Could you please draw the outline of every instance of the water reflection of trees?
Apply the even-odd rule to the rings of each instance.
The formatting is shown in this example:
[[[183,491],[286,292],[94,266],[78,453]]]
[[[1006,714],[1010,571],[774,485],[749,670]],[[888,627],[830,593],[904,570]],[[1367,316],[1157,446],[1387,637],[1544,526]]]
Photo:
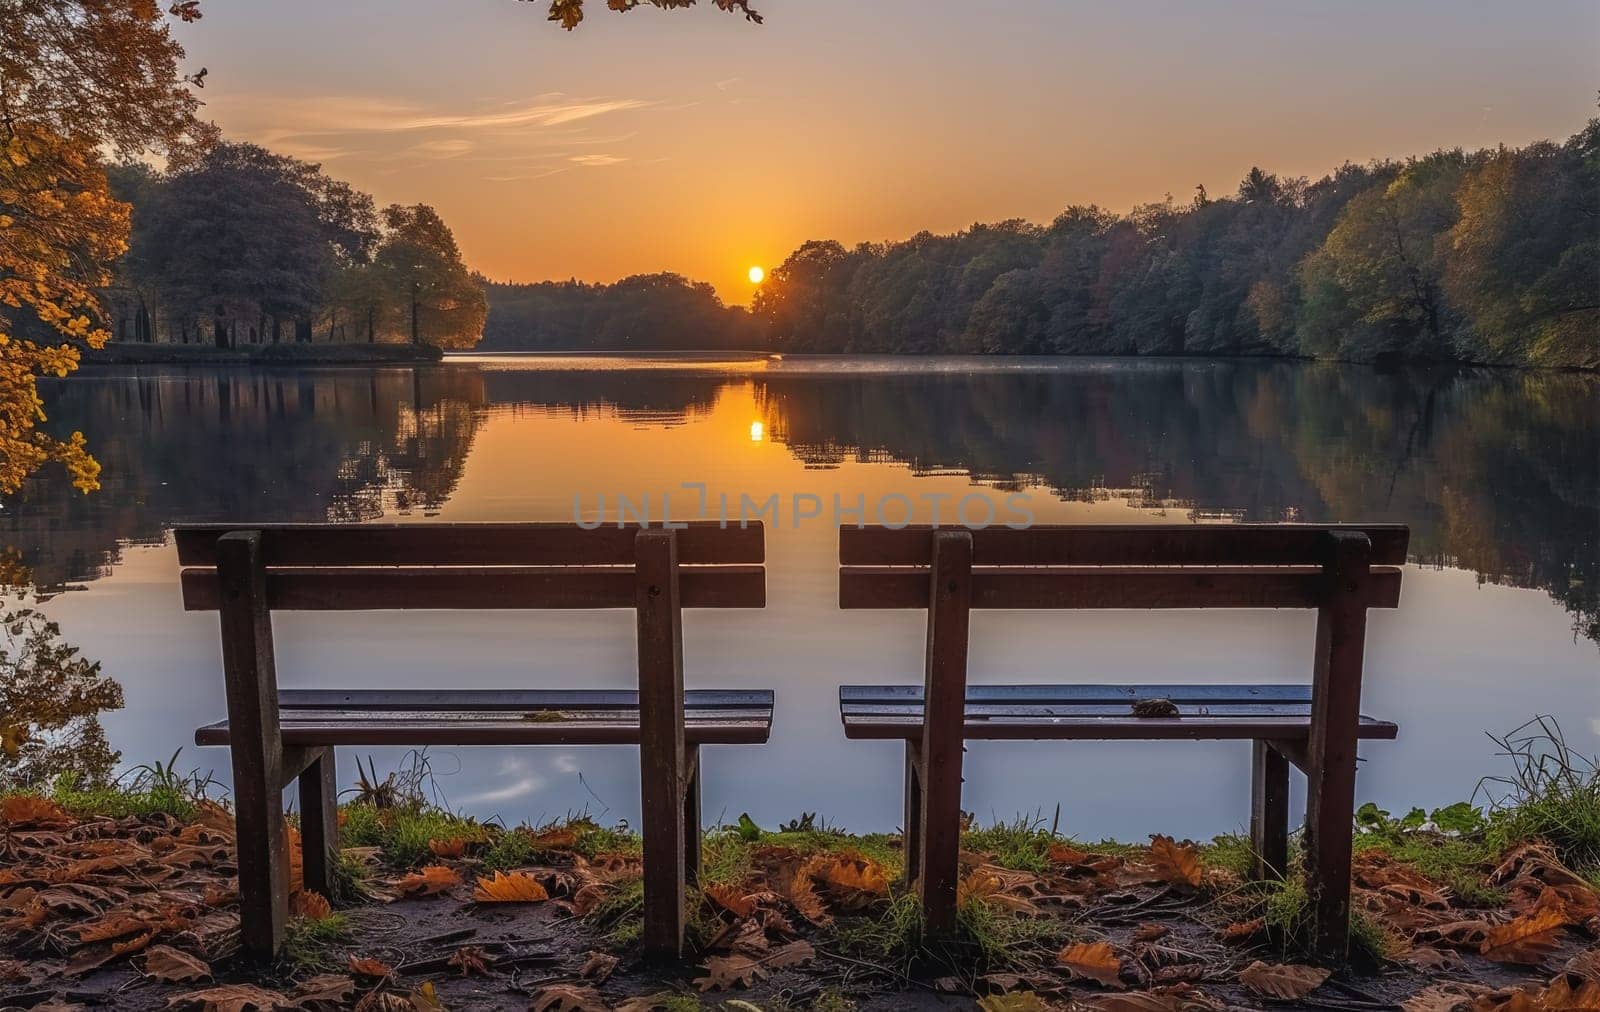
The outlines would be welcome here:
[[[1544,589],[1573,614],[1579,632],[1600,641],[1600,376],[1482,371],[1394,372],[1328,364],[1169,361],[1079,365],[1034,372],[760,375],[671,370],[533,371],[462,364],[425,369],[270,372],[201,370],[104,373],[67,381],[55,392],[52,425],[89,432],[105,470],[100,494],[79,496],[61,476],[42,474],[0,514],[0,545],[14,546],[45,588],[102,575],[115,563],[118,543],[156,540],[178,519],[354,520],[436,510],[452,495],[477,429],[490,411],[621,417],[644,425],[678,425],[711,412],[725,385],[753,383],[769,433],[809,466],[828,467],[847,460],[905,462],[917,473],[959,472],[996,485],[1042,487],[1063,498],[1126,497],[1143,506],[1250,519],[1395,519],[1411,523],[1417,561],[1474,570],[1483,580]]]
[[[2,542],[17,549],[41,590],[106,575],[124,543],[158,543],[174,521],[255,518],[271,521],[358,520],[395,512],[425,512],[439,508],[453,492],[481,417],[483,380],[475,371],[450,369],[338,370],[291,371],[175,370],[102,372],[62,382],[52,394],[52,427],[89,433],[103,467],[101,491],[87,497],[73,491],[63,475],[44,471],[7,504],[0,525]]]
[[[1585,375],[1489,372],[1387,372],[1330,365],[1227,363],[1162,363],[1127,367],[1028,373],[829,378],[764,376],[755,384],[773,435],[810,465],[889,456],[926,471],[958,469],[999,484],[1036,484],[1066,498],[1092,498],[1108,489],[1125,490],[1147,505],[1182,503],[1195,513],[1263,520],[1401,519],[1413,525],[1413,551],[1420,562],[1469,568],[1486,581],[1545,589],[1573,615],[1577,632],[1600,641],[1600,381]]]

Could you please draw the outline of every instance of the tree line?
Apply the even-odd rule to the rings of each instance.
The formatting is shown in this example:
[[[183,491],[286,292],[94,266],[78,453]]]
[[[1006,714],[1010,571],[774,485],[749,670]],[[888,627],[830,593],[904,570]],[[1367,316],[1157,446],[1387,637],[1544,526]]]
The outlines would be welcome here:
[[[612,284],[588,283],[575,280],[526,284],[489,283],[487,289],[490,311],[481,346],[484,350],[586,350],[637,351],[750,349],[763,346],[763,328],[743,307],[726,307],[709,283],[692,281],[673,272],[629,276]]]
[[[218,142],[199,150],[179,152],[165,172],[134,160],[109,168],[111,195],[133,207],[127,253],[118,261],[100,298],[114,340],[141,342],[211,343],[222,348],[287,341],[423,343],[445,348],[472,347],[479,340],[487,310],[482,286],[465,266],[451,230],[432,206],[394,204],[379,210],[371,196],[327,174],[318,166],[247,143]]]
[[[1279,355],[1358,361],[1419,360],[1600,369],[1600,119],[1567,141],[1479,151],[1447,150],[1408,160],[1344,166],[1318,181],[1279,177],[1254,167],[1231,196],[1213,199],[1201,186],[1186,205],[1168,199],[1119,215],[1094,206],[1071,206],[1046,227],[1015,219],[942,236],[927,232],[893,243],[806,242],[771,272],[752,305],[772,349],[803,352],[1000,354]]]

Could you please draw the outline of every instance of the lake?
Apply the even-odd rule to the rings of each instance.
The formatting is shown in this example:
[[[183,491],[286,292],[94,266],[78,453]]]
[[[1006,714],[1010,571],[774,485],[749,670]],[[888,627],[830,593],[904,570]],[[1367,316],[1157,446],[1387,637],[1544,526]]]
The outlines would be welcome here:
[[[769,523],[767,609],[685,615],[685,674],[690,687],[774,687],[779,709],[769,746],[706,749],[705,816],[732,822],[744,811],[766,826],[812,811],[855,831],[894,829],[901,815],[899,746],[843,739],[835,699],[839,683],[921,681],[922,615],[837,610],[833,505],[893,503],[892,522],[966,504],[971,519],[1017,495],[1036,522],[1407,521],[1414,531],[1400,609],[1371,614],[1364,710],[1401,724],[1399,741],[1363,743],[1359,795],[1392,810],[1469,798],[1481,776],[1505,771],[1490,738],[1542,713],[1557,716],[1571,746],[1600,751],[1600,376],[1496,371],[1384,371],[1354,366],[1256,361],[695,357],[477,356],[417,369],[96,368],[46,386],[53,431],[82,430],[105,469],[100,493],[83,497],[51,471],[4,505],[0,528],[43,592],[64,636],[126,687],[127,707],[103,718],[127,765],[164,759],[185,744],[178,766],[227,773],[226,752],[192,746],[193,728],[224,715],[216,615],[182,612],[168,528],[177,521],[564,521],[616,511],[615,496],[671,498],[673,519],[693,519],[702,490],[709,505],[779,497],[778,523]],[[283,614],[275,618],[284,687],[627,687],[635,684],[631,612]],[[965,805],[984,821],[1035,813],[1082,837],[1211,836],[1246,824],[1249,745],[1237,743],[975,743],[969,751]],[[973,681],[1309,681],[1313,615],[1286,613],[981,613],[973,619]],[[632,749],[433,750],[428,759],[443,801],[481,816],[535,821],[585,809],[603,821],[637,820],[637,755]],[[340,781],[354,781],[356,750],[343,751]],[[399,765],[403,753],[375,750],[379,770]]]

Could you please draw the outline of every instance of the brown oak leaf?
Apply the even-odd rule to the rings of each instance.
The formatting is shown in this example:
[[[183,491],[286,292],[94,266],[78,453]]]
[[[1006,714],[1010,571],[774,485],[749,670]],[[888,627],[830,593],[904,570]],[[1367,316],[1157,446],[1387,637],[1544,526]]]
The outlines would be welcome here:
[[[1259,995],[1286,1001],[1295,1001],[1303,998],[1322,984],[1330,975],[1330,971],[1321,968],[1295,964],[1270,964],[1257,960],[1240,972],[1239,980],[1246,988]]]
[[[1121,988],[1125,986],[1121,980],[1121,960],[1108,942],[1093,942],[1068,945],[1058,953],[1058,963],[1079,977],[1096,981],[1106,987]]]

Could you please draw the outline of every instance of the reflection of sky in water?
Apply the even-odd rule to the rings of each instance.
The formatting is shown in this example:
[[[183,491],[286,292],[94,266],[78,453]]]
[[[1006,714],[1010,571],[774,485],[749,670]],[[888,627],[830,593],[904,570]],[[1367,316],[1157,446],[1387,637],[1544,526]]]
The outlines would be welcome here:
[[[779,701],[770,745],[706,749],[706,819],[734,820],[744,810],[765,825],[812,810],[855,830],[893,828],[900,821],[899,745],[844,740],[836,711],[838,683],[920,681],[923,619],[918,613],[839,611],[836,606],[836,535],[825,517],[793,529],[786,512],[768,538],[768,607],[760,612],[691,612],[686,615],[686,680],[691,687],[773,687]],[[1543,590],[1484,585],[1468,570],[1407,566],[1401,609],[1371,615],[1365,710],[1401,723],[1399,741],[1364,743],[1360,795],[1390,808],[1447,803],[1470,795],[1480,776],[1498,771],[1486,730],[1507,731],[1536,713],[1556,714],[1580,751],[1600,752],[1600,706],[1595,643],[1572,636],[1572,617]],[[849,450],[811,467],[785,443],[799,423],[744,381],[733,381],[663,425],[649,396],[629,411],[571,407],[499,407],[482,412],[457,484],[434,512],[440,520],[570,520],[573,495],[658,494],[701,480],[712,495],[812,493],[823,499],[949,493],[952,502],[975,490],[969,478]],[[280,682],[286,687],[630,687],[635,680],[631,612],[304,614],[277,615]],[[1236,829],[1247,819],[1249,747],[1241,743],[976,743],[970,748],[965,805],[985,820],[1059,807],[1066,832],[1134,838],[1158,830],[1196,836]],[[981,613],[973,618],[973,681],[1247,682],[1308,680],[1313,615],[1295,612],[1094,613]],[[127,548],[110,575],[47,604],[67,636],[127,687],[128,708],[105,719],[112,738],[130,764],[164,756],[224,710],[214,615],[181,612],[171,547]],[[435,750],[430,759],[446,799],[477,814],[519,821],[586,810],[611,820],[637,817],[637,755],[632,749]],[[1030,504],[1039,522],[1130,522],[1185,519],[1186,508],[1161,509],[1114,492],[1072,502],[1032,487]],[[189,747],[179,765],[227,767],[224,751]],[[399,762],[404,751],[373,750],[380,771]],[[355,751],[342,751],[341,782],[353,782]],[[1024,416],[995,424],[1040,428],[1041,418]],[[625,372],[615,377],[622,399],[634,380]],[[674,495],[675,516],[696,497]],[[267,480],[291,484],[304,476],[283,473]]]

